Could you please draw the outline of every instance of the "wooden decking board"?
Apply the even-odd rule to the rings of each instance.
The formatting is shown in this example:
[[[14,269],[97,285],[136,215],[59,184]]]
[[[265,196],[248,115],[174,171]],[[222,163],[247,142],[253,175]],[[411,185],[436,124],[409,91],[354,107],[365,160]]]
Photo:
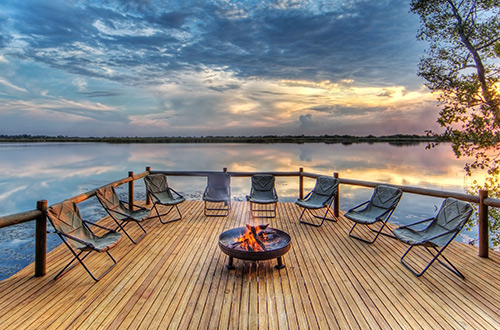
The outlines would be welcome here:
[[[389,327],[393,328],[398,326],[409,327],[408,322],[412,322],[411,318],[407,321],[397,312],[392,311],[397,307],[393,304],[398,302],[396,297],[391,294],[389,290],[385,290],[381,286],[386,287],[385,278],[384,276],[378,277],[377,270],[371,268],[371,259],[367,258],[366,255],[360,254],[358,257],[352,253],[352,249],[346,248],[344,252],[346,259],[343,261],[347,264],[349,260],[351,271],[368,274],[364,277],[360,277],[360,290],[363,290],[363,294],[366,302],[370,302],[370,310],[380,310],[382,316]],[[406,316],[412,316],[410,314]],[[382,322],[380,325],[384,325]]]
[[[449,311],[451,318],[447,321],[454,322],[451,320],[460,320],[461,318],[460,316],[456,314],[454,310],[449,306],[450,300],[446,298],[448,297],[445,295],[446,296],[440,298],[443,298],[442,303],[438,303],[433,307],[427,310],[432,310],[435,308],[443,309],[447,309]],[[450,324],[452,325],[448,325],[454,327],[454,328],[461,327],[460,322],[454,323]],[[449,276],[447,269],[446,271],[441,278],[442,279],[447,276]],[[435,288],[430,290],[435,293],[437,289],[437,287],[433,287]],[[376,248],[378,245],[373,244],[371,248]],[[408,271],[405,268],[401,267],[404,271]],[[398,257],[396,256],[401,254],[399,253],[400,254],[395,254],[394,257]],[[456,281],[461,281],[461,280],[457,278]],[[442,325],[446,328],[447,325]],[[419,279],[423,281],[423,278]],[[409,285],[414,285],[415,283],[411,284]],[[453,277],[454,275],[450,273]],[[473,325],[474,321],[472,321]],[[391,259],[394,260],[394,258]]]
[[[438,308],[444,308],[441,306],[454,307],[456,299],[461,300],[463,296],[460,292],[458,295],[452,286],[458,285],[462,287],[459,289],[467,291],[468,285],[467,280],[463,281],[447,270],[440,265],[436,264],[437,269],[435,270],[441,273],[436,280],[430,281],[422,276],[421,281],[429,281],[429,290],[434,293],[438,293],[442,300],[442,304],[439,305]],[[468,317],[467,312],[460,314],[454,311],[455,315],[461,315],[456,319],[464,318],[468,319],[468,323],[473,325],[476,323],[475,319]],[[477,292],[473,291],[466,301],[464,299],[460,305],[465,304],[478,305],[469,299]],[[432,266],[429,272],[429,276],[433,276],[431,274]],[[445,251],[449,253],[453,250]],[[455,255],[452,252],[451,255]],[[461,311],[461,308],[457,309]],[[478,327],[478,324],[474,325]]]
[[[408,326],[407,322],[411,324],[418,324],[415,320],[420,318],[415,315],[414,309],[404,310],[407,314],[407,320],[401,321],[401,313],[399,307],[409,304],[405,301],[400,300],[400,296],[401,292],[396,291],[391,282],[391,274],[383,267],[378,267],[372,259],[378,256],[369,250],[378,245],[377,242],[371,245],[365,243],[354,239],[348,239],[340,233],[344,231],[335,230],[335,228],[327,228],[335,239],[343,242],[343,248],[345,252],[339,251],[340,255],[345,254],[347,258],[346,263],[346,267],[350,267],[353,272],[361,273],[365,273],[363,287],[368,288],[368,292],[374,301],[375,305],[384,304],[387,310],[394,318],[398,319],[398,323]],[[348,219],[341,218],[341,223],[351,225]],[[365,253],[352,253],[357,249],[361,249]],[[354,260],[357,262],[347,262]]]
[[[327,284],[324,276],[323,275],[323,265],[319,264],[316,257],[306,257],[314,254],[313,247],[316,243],[307,232],[310,227],[303,226],[302,228],[296,228],[300,230],[294,230],[288,227],[287,229],[292,237],[307,237],[304,239],[300,240],[301,244],[294,244],[294,251],[300,253],[308,271],[304,276],[311,280],[310,282],[306,282],[311,289],[310,295],[315,298],[311,301],[313,305],[320,307],[320,313],[317,313],[317,319],[319,326],[323,328],[329,325],[336,328],[340,327],[339,322],[335,314],[335,310],[330,307],[329,300],[334,298],[330,293],[329,289],[327,294],[324,289]],[[286,218],[294,218],[296,214],[288,214]],[[308,272],[311,270],[319,270],[314,272]]]
[[[289,281],[290,292],[291,296],[286,298],[295,297],[298,293],[302,294],[300,283],[300,277],[297,276],[299,268],[294,265],[298,264],[296,253],[298,250],[297,243],[294,238],[288,221],[282,221],[284,219],[291,219],[288,208],[281,207],[280,203],[278,211],[280,215],[275,220],[282,220],[276,223],[271,225],[284,230],[292,235],[292,245],[291,250],[288,255],[284,256],[284,262],[287,266],[285,279]],[[314,325],[316,320],[313,320],[313,315],[309,316],[310,322],[304,313],[304,311],[308,311],[309,306],[307,305],[310,301],[308,299],[306,304],[303,299],[293,299],[293,311],[297,320],[297,325],[301,328],[306,328]],[[296,258],[291,260],[292,256]]]
[[[407,289],[416,283],[412,282],[406,282],[407,275],[395,272],[382,268],[382,272],[387,280],[385,289],[390,290],[399,301],[402,316],[406,313],[413,316],[414,322],[415,325],[434,329],[451,327],[451,325],[444,326],[436,322],[436,318],[439,318],[435,310],[438,305],[433,305],[420,295]],[[392,262],[395,257],[390,258],[384,251],[377,251],[372,254],[378,256],[386,262]],[[377,244],[370,246],[376,250],[380,250],[379,249]]]
[[[187,221],[191,227],[188,235],[188,231],[180,237],[181,241],[174,244],[176,247],[174,251],[173,260],[170,267],[162,274],[162,278],[167,280],[162,281],[161,292],[159,296],[157,296],[153,306],[150,307],[150,312],[147,317],[153,319],[152,327],[159,327],[174,298],[178,299],[178,292],[182,293],[181,288],[188,283],[183,282],[184,277],[192,271],[192,264],[193,258],[185,252],[187,251],[192,244],[200,244],[201,240],[204,237],[198,233],[200,229],[198,219],[194,220],[190,219]],[[190,240],[194,236],[199,238]],[[197,254],[194,258],[200,258]]]
[[[284,256],[287,267],[293,267],[295,279],[300,296],[300,300],[303,304],[303,312],[305,312],[306,319],[309,327],[314,328],[320,327],[319,325],[315,310],[320,308],[320,306],[315,306],[314,301],[311,297],[310,290],[310,278],[307,267],[297,267],[294,265],[304,264],[305,261],[302,253],[302,249],[298,246],[297,236],[295,236],[296,232],[292,231],[291,227],[288,226],[288,222],[280,224],[276,224],[276,227],[282,228],[290,234],[292,238],[292,246],[290,252]],[[285,219],[291,219],[290,214],[287,214],[289,210],[284,211],[281,207],[278,212]]]
[[[69,251],[62,245],[48,254],[47,276],[40,278],[32,278],[32,265],[0,283],[0,328],[5,329],[28,328],[194,328],[302,329],[339,328],[399,328],[424,329],[473,328],[500,329],[500,253],[492,252],[489,259],[479,258],[474,247],[453,243],[444,253],[467,278],[463,281],[439,264],[434,265],[419,279],[398,262],[407,247],[395,240],[381,236],[372,246],[350,238],[347,234],[352,224],[342,216],[337,223],[327,222],[319,228],[298,224],[300,209],[293,203],[279,203],[277,219],[252,219],[246,202],[234,202],[230,217],[206,218],[203,214],[203,202],[188,201],[180,205],[184,218],[180,221],[164,225],[153,219],[145,224],[148,234],[139,244],[133,245],[126,237],[112,253],[119,264],[96,284],[79,264],[58,280],[51,279],[70,259]],[[290,233],[293,247],[284,257],[285,269],[275,270],[276,259],[254,263],[234,259],[235,270],[226,270],[227,257],[217,246],[218,235],[224,230],[250,223],[266,223]],[[98,274],[104,267],[105,255],[94,255],[87,263]],[[127,229],[133,236],[141,233],[132,224]],[[417,251],[415,260],[423,260],[426,251]],[[109,217],[102,222],[110,224]]]
[[[340,291],[344,293],[344,296],[347,302],[346,310],[351,310],[355,318],[356,323],[362,328],[376,327],[377,325],[367,309],[365,309],[364,299],[356,294],[354,294],[355,290],[354,286],[350,279],[344,273],[341,268],[340,260],[335,256],[333,260],[338,267],[333,268],[333,273],[330,273],[332,279],[337,279],[341,281],[335,282],[341,284]],[[302,225],[301,229],[307,233],[304,237],[299,236],[298,238],[301,242],[305,240],[311,240],[311,234],[313,234],[321,228],[326,228],[329,224],[329,222],[325,222],[324,227],[317,228],[305,225]],[[290,218],[298,218],[299,214],[298,211],[289,213]],[[324,270],[321,266],[317,271]],[[318,247],[325,247],[318,243]],[[331,272],[332,268],[328,268]]]
[[[350,258],[345,259],[341,254],[337,253],[336,261],[340,263],[341,267],[339,267],[340,271],[337,273],[342,278],[350,281],[350,289],[353,295],[354,296],[358,297],[357,302],[356,302],[367,323],[370,328],[382,327],[383,328],[389,328],[390,324],[384,316],[382,311],[378,309],[384,306],[381,305],[377,306],[372,300],[365,289],[363,287],[362,283],[364,279],[361,276],[360,279],[350,277],[348,273],[344,270],[348,269],[349,265],[353,260]],[[310,234],[317,238],[315,228],[310,227]],[[329,223],[323,225],[328,226],[331,224]],[[341,253],[349,252],[346,250]],[[357,317],[358,321],[361,318]],[[321,249],[320,245],[317,246]],[[322,251],[315,253],[321,253]]]
[[[302,276],[314,313],[317,322],[320,328],[324,328],[327,324],[328,321],[335,322],[335,317],[332,315],[325,315],[324,310],[324,303],[326,302],[326,298],[321,295],[322,291],[317,278],[316,274],[311,274],[310,270],[314,269],[311,261],[315,259],[306,257],[306,253],[309,248],[308,240],[304,240],[300,248],[294,244],[294,252],[299,256],[300,262],[304,264]],[[300,231],[293,231],[289,233],[299,238],[301,235]]]
[[[199,251],[201,252],[194,255],[188,246],[179,252],[179,256],[186,261],[182,264],[178,264],[178,268],[174,270],[172,275],[176,274],[176,281],[172,286],[175,290],[173,296],[170,291],[166,296],[172,296],[173,300],[164,300],[165,309],[161,308],[158,311],[156,318],[162,321],[158,324],[162,328],[166,327],[170,321],[175,322],[179,322],[179,315],[176,319],[177,307],[183,304],[180,302],[187,299],[188,287],[197,282],[194,276],[200,273],[197,266],[198,262],[202,258],[204,258],[209,250],[203,249]],[[196,221],[194,228],[191,229],[191,233],[185,236],[184,239],[189,245],[204,246],[204,239],[199,221]],[[188,278],[188,281],[183,280]],[[184,311],[178,311],[182,313]]]
[[[351,250],[361,249],[365,250],[366,255],[371,255],[374,257],[385,258],[384,252],[380,254],[376,253],[373,253],[380,243],[378,240],[374,244],[370,245],[360,242],[356,240],[350,240],[345,243],[351,243],[351,247],[347,250]],[[367,273],[376,276],[379,281],[384,280],[384,276],[380,275],[379,277],[378,273],[383,272],[388,275],[386,268],[382,267],[377,267],[374,265],[372,269]],[[418,307],[413,305],[406,301],[402,306],[405,306],[404,314],[412,315],[412,309],[407,307],[410,306]],[[436,304],[434,307],[430,306],[424,310],[428,311],[433,311],[434,308],[439,308],[439,305]],[[394,262],[394,257],[390,260],[385,259],[386,262]],[[408,288],[411,288],[415,283],[415,282],[408,284]],[[385,289],[393,288],[393,285],[387,285]],[[387,239],[389,238],[381,237],[380,240]],[[402,279],[394,281],[397,283],[402,280]],[[402,271],[407,271],[404,267]],[[406,292],[403,287],[402,292]],[[368,259],[365,263],[369,263]],[[448,326],[444,326],[445,328]],[[419,323],[416,324],[419,325]]]

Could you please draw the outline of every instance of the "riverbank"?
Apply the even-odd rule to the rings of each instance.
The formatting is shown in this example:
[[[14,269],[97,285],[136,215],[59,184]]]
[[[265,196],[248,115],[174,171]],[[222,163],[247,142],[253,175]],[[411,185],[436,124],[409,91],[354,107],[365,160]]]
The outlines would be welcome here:
[[[170,137],[166,136],[162,137],[79,137],[57,136],[49,136],[41,135],[35,136],[25,134],[21,135],[0,135],[0,142],[87,142],[118,143],[124,143],[128,144],[133,143],[249,143],[262,144],[285,143],[303,144],[304,143],[348,144],[363,143],[387,143],[397,145],[408,145],[417,144],[423,142],[442,142],[438,137],[418,135],[408,135],[400,134],[385,136],[375,136],[371,135],[365,136],[337,135],[305,136],[307,135],[284,135],[280,136],[276,135],[256,136],[212,136],[190,137]]]

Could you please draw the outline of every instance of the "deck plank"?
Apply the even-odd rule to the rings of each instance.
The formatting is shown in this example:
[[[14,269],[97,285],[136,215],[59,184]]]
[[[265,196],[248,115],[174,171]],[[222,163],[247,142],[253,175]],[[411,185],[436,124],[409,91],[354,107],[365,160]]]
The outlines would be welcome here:
[[[203,202],[188,201],[180,205],[184,217],[181,221],[165,224],[153,219],[144,224],[149,234],[136,246],[126,238],[111,252],[118,261],[117,266],[96,284],[79,265],[57,280],[51,279],[70,259],[70,252],[62,245],[47,254],[47,275],[41,278],[33,278],[33,264],[0,283],[0,328],[5,329],[34,328],[97,328],[120,329],[174,328],[187,329],[211,328],[232,329],[311,329],[382,328],[428,329],[471,328],[500,329],[500,253],[491,251],[489,259],[477,258],[477,248],[453,242],[444,253],[467,278],[461,280],[439,264],[435,264],[422,277],[416,278],[398,260],[407,247],[398,241],[382,236],[372,246],[350,238],[347,234],[352,224],[341,215],[337,223],[327,222],[319,228],[298,224],[300,210],[294,203],[279,203],[277,219],[252,219],[247,202],[234,202],[230,216],[209,218],[203,216]],[[284,257],[285,269],[275,270],[276,260],[253,262],[234,260],[235,270],[226,269],[227,257],[218,247],[218,236],[222,231],[235,227],[266,222],[289,233],[292,238],[292,248]],[[97,272],[105,268],[106,255],[89,256],[88,265]],[[417,251],[412,260],[421,263],[427,257],[425,251]],[[138,236],[139,230],[130,225],[129,232]],[[102,223],[111,224],[109,218],[103,218]]]

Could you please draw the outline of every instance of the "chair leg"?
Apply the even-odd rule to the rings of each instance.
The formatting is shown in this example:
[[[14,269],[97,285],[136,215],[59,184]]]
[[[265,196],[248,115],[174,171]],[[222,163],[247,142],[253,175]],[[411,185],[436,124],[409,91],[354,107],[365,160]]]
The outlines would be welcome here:
[[[277,214],[276,210],[277,208],[277,203],[269,203],[274,205],[273,206],[271,209],[261,208],[257,208],[256,206],[252,206],[257,203],[254,203],[250,202],[250,206],[251,216],[254,218],[260,218],[264,219],[275,218]],[[269,216],[263,215],[259,215],[258,211],[259,212],[268,212],[272,214]]]
[[[204,215],[207,217],[225,217],[229,215],[231,208],[231,202],[226,201],[222,202],[209,202],[205,201],[204,204]],[[224,203],[225,207],[219,207],[221,208],[215,207],[209,207],[208,203],[212,203],[215,204],[220,203]],[[222,214],[218,214],[218,210],[219,211],[223,211],[223,213]],[[213,211],[216,212],[215,214],[211,213],[209,213]]]
[[[442,253],[444,249],[447,245],[440,250],[439,250],[435,247],[433,247],[436,252],[437,252],[437,256],[439,256],[445,260],[447,262],[446,263],[442,261],[436,257],[437,261],[442,265],[452,272],[458,276],[463,279],[465,279],[465,276],[460,272],[458,270]],[[432,254],[428,249],[427,250]]]
[[[145,237],[147,233],[143,226],[137,221],[133,220],[130,221],[133,221],[140,227],[143,232],[143,233],[140,237],[135,240],[130,236],[130,235],[124,228],[128,223],[130,220],[126,221],[128,220],[123,221],[120,223],[116,220],[113,218],[117,224],[118,226],[114,229],[117,231],[121,230],[130,240],[133,244],[137,244],[139,242]]]
[[[444,266],[458,276],[463,279],[466,277],[458,271],[452,264],[442,253],[451,241],[439,250],[435,247],[432,248],[438,253],[434,254],[425,246],[426,250],[434,257],[432,259],[420,273],[418,272],[412,267],[404,261],[405,257],[415,245],[411,245],[409,249],[403,255],[400,260],[402,264],[412,272],[415,276],[419,277],[425,273],[428,268],[432,265],[435,260],[437,260]],[[446,264],[437,259],[440,255],[445,259],[448,264]]]
[[[157,215],[149,217],[148,219],[157,218],[159,219],[162,224],[166,224],[172,222],[177,221],[182,219],[182,215],[179,209],[177,204],[173,205],[170,205],[170,207],[166,213],[160,214],[160,213],[157,206],[158,203],[155,203],[153,206],[155,210]],[[162,217],[166,217],[173,209],[176,209],[178,216],[179,217],[165,221],[162,220]]]
[[[349,232],[349,236],[356,239],[364,242],[368,244],[370,244],[374,243],[380,234],[390,237],[395,238],[395,236],[384,233],[382,231],[384,227],[388,228],[391,232],[393,231],[387,226],[387,220],[383,222],[378,231],[370,227],[369,224],[365,224],[370,230],[376,233],[375,237],[371,241],[355,235],[353,234],[352,233],[354,229],[358,223],[356,221],[353,226]]]
[[[315,214],[310,210],[304,207],[300,217],[299,218],[299,222],[304,224],[313,226],[318,227],[322,226],[325,220],[336,222],[337,222],[337,219],[334,213],[329,206],[326,206],[326,210],[324,215],[322,216],[318,216]],[[306,210],[311,214],[314,218],[321,219],[321,222],[319,224],[310,222],[303,220],[302,220]],[[332,214],[332,218],[327,218],[328,213]]]
[[[80,263],[92,278],[94,280],[97,282],[116,266],[117,262],[107,250],[106,252],[110,258],[113,262],[113,265],[112,265],[98,277],[95,277],[88,267],[85,265],[83,261],[92,251],[88,251],[81,259],[80,255],[86,251],[82,250],[77,254],[70,245],[64,240],[63,241],[68,247],[72,253],[74,257],[54,278],[54,280],[65,274],[75,266],[77,265],[72,263],[76,260]]]

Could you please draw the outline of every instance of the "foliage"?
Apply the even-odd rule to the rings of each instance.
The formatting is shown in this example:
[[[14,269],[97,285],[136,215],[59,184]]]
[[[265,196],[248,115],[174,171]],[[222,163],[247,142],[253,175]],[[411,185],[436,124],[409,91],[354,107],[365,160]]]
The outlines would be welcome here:
[[[468,193],[474,195],[478,195],[479,189],[484,189],[488,190],[488,197],[500,199],[499,177],[490,175],[486,179],[484,184],[480,184],[475,180],[472,185]],[[500,208],[489,208],[488,212],[489,214],[489,218],[495,220],[488,222],[488,226],[490,234],[491,243],[495,246],[500,246]],[[467,226],[468,230],[477,225],[477,218],[471,221]],[[477,213],[477,206],[475,206],[476,210]]]
[[[427,81],[426,86],[433,92],[437,92],[439,102],[443,107],[439,114],[438,123],[445,129],[444,137],[452,142],[454,151],[457,157],[473,157],[474,161],[465,166],[469,175],[474,169],[487,169],[491,175],[498,175],[500,163],[500,100],[499,85],[500,62],[499,58],[500,50],[500,0],[411,0],[411,11],[419,15],[422,24],[417,36],[421,40],[429,41],[429,48],[421,60],[419,67],[419,75]]]

